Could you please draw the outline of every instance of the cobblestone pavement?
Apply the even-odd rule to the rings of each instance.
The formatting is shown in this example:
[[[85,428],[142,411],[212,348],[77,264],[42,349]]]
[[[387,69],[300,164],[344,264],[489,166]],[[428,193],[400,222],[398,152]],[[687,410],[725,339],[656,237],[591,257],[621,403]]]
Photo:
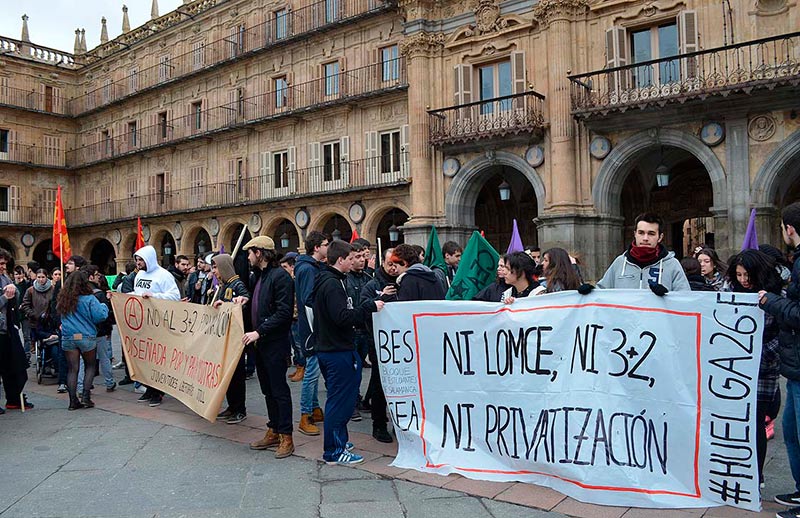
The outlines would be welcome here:
[[[239,425],[206,422],[169,396],[155,409],[138,403],[129,385],[109,394],[102,389],[94,391],[97,408],[68,413],[65,395],[56,394],[54,379],[37,386],[32,374],[26,389],[36,408],[28,412],[10,411],[0,419],[0,518],[65,518],[262,517],[290,514],[297,517],[352,517],[355,512],[378,517],[552,517],[569,516],[593,518],[702,517],[714,518],[772,516],[782,508],[770,500],[777,493],[792,491],[792,483],[779,429],[769,445],[763,513],[753,513],[728,507],[686,510],[651,510],[583,504],[552,490],[529,484],[473,481],[454,474],[446,477],[390,467],[397,444],[382,444],[372,439],[369,415],[350,425],[352,439],[367,461],[355,468],[328,466],[318,460],[322,451],[321,437],[308,437],[295,432],[296,453],[289,459],[275,460],[270,452],[249,451],[246,443],[264,436],[265,406],[256,379],[247,381],[249,418]],[[299,400],[300,383],[291,383],[295,409]],[[366,370],[361,391],[365,390],[370,370]],[[320,386],[320,399],[324,406],[324,383]],[[114,371],[119,380],[123,371]]]

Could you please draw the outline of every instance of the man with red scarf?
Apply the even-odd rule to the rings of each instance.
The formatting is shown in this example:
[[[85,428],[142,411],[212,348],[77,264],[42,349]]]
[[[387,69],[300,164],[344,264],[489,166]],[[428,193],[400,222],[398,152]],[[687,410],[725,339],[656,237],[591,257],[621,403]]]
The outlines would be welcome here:
[[[624,253],[617,257],[597,284],[597,288],[624,289],[650,289],[657,295],[662,296],[669,291],[690,291],[690,286],[680,263],[675,257],[673,252],[667,250],[661,242],[663,238],[663,221],[657,214],[645,213],[638,216],[635,221],[635,230],[633,242]]]

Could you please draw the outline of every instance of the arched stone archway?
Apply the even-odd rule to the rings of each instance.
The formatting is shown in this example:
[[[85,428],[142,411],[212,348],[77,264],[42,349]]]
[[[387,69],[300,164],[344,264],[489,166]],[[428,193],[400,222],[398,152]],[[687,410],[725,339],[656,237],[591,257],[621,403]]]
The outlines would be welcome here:
[[[352,234],[352,228],[350,220],[344,213],[334,209],[330,209],[313,219],[312,224],[307,227],[306,231],[314,230],[318,230],[328,235],[333,240],[333,232],[338,229],[341,239],[349,241]]]
[[[59,267],[60,263],[59,258],[52,253],[52,239],[48,238],[39,242],[34,248],[32,258],[36,261],[44,268],[50,271],[55,268]]]
[[[601,215],[621,217],[621,196],[624,183],[632,169],[643,155],[660,146],[671,146],[685,150],[698,159],[706,169],[712,184],[714,207],[722,208],[727,206],[727,186],[724,168],[714,153],[696,137],[688,133],[672,129],[661,129],[640,132],[625,140],[615,147],[603,161],[592,189],[592,196],[596,212]]]
[[[383,212],[382,218],[377,222],[377,226],[375,232],[375,241],[369,240],[377,247],[377,239],[380,238],[382,247],[380,248],[385,249],[405,242],[403,232],[397,228],[397,239],[393,241],[391,238],[394,231],[391,227],[402,227],[409,218],[409,214],[405,211],[397,207],[393,207]]]
[[[111,275],[116,273],[116,250],[111,242],[104,238],[98,238],[89,242],[86,248],[90,251],[89,258],[90,263],[96,265],[104,275]]]
[[[11,277],[13,266],[17,264],[22,264],[25,259],[17,254],[17,249],[11,242],[4,238],[0,238],[0,247],[9,253],[13,259],[13,264],[7,265],[7,270],[9,277]]]
[[[208,253],[212,251],[212,242],[209,232],[200,224],[191,226],[184,231],[184,235],[181,241],[182,246],[181,253],[185,255],[197,257]]]
[[[514,154],[502,151],[498,151],[491,155],[478,157],[465,164],[454,178],[445,196],[445,212],[448,223],[454,226],[470,229],[475,227],[475,208],[480,192],[487,181],[495,174],[493,170],[495,166],[505,166],[513,169],[522,174],[533,189],[539,213],[545,202],[545,186],[536,170],[529,165],[525,160]]]
[[[395,200],[383,200],[373,205],[371,203],[367,206],[366,215],[360,226],[359,235],[363,238],[367,239],[374,246],[376,246],[376,239],[379,235],[379,228],[384,217],[391,211],[395,209],[402,211],[405,215],[410,215],[412,210],[404,203],[399,202]],[[397,223],[398,227],[401,224]]]
[[[782,242],[780,227],[780,211],[787,205],[800,199],[800,130],[796,130],[773,151],[765,160],[758,172],[752,185],[752,204],[757,210],[757,232],[760,240],[774,244],[778,244]]]
[[[268,235],[274,240],[278,253],[284,254],[288,252],[297,252],[300,247],[300,236],[294,224],[288,218],[284,218],[273,226],[273,231]]]
[[[160,263],[162,267],[167,268],[172,264],[177,253],[177,246],[174,238],[169,230],[163,228],[156,230],[151,239],[151,244],[156,250],[157,256],[160,257]]]
[[[243,228],[247,226],[247,221],[239,217],[226,220],[225,224],[221,228],[218,240],[219,247],[224,246],[226,252],[231,253],[236,243]],[[250,234],[248,229],[246,239]],[[247,243],[244,240],[242,244]]]

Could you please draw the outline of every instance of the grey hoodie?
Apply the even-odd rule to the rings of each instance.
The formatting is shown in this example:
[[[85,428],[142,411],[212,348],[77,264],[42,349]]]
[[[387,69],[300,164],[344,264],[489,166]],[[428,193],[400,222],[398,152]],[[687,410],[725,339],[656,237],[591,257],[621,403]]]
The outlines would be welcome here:
[[[134,255],[142,258],[145,262],[146,266],[145,270],[140,270],[136,275],[134,282],[134,289],[133,293],[140,296],[147,292],[151,293],[153,298],[180,301],[180,293],[174,277],[165,269],[158,264],[155,248],[148,245],[137,250]]]
[[[662,285],[671,291],[691,291],[690,286],[680,262],[676,259],[673,252],[669,251],[655,262],[642,268],[627,259],[626,252],[617,257],[597,284],[597,288],[616,289],[649,289],[649,281],[651,280]]]

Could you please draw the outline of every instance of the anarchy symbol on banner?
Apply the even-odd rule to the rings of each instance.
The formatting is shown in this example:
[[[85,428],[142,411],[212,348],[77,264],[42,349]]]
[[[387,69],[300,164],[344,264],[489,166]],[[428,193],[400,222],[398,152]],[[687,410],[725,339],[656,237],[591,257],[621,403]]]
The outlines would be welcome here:
[[[126,302],[124,308],[125,319],[126,323],[131,330],[137,331],[142,328],[144,317],[144,311],[141,302],[135,298],[129,298]]]

